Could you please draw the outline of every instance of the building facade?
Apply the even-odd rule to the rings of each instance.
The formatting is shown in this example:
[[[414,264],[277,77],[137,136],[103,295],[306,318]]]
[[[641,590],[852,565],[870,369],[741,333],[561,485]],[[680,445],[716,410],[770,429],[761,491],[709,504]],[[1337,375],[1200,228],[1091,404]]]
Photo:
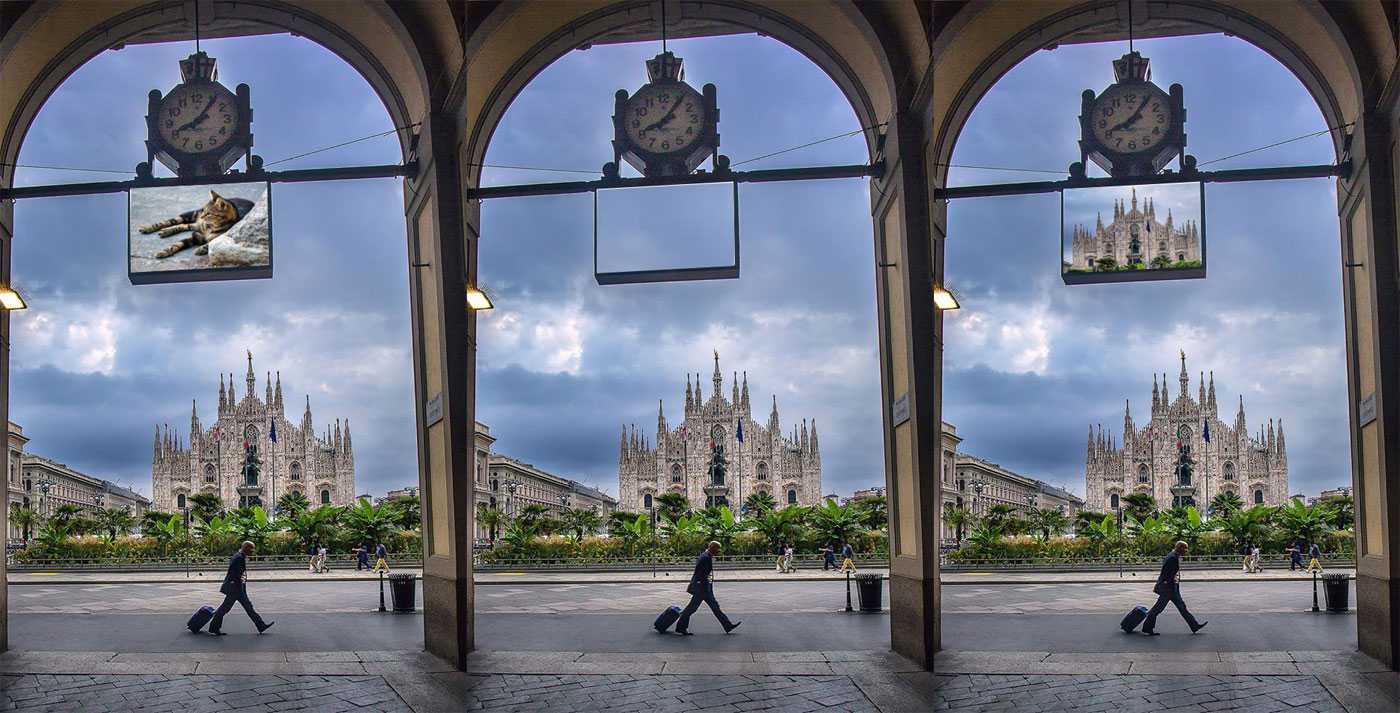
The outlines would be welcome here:
[[[1191,398],[1185,352],[1181,353],[1178,396],[1171,398],[1164,373],[1160,391],[1154,374],[1151,419],[1143,428],[1137,428],[1126,401],[1121,445],[1111,433],[1090,426],[1085,465],[1088,510],[1113,513],[1129,493],[1151,493],[1160,508],[1195,505],[1204,510],[1220,492],[1234,492],[1248,505],[1279,505],[1288,499],[1288,464],[1282,418],[1275,429],[1273,418],[1254,435],[1249,432],[1242,395],[1232,424],[1220,420],[1213,375],[1201,374],[1196,398]]]
[[[1013,508],[1018,517],[1025,518],[1031,509],[1056,509],[1072,521],[1085,506],[1085,501],[1072,493],[959,450],[962,441],[952,424],[944,422],[942,432],[943,462],[939,509],[961,508],[981,517],[992,505],[1003,504]],[[956,542],[959,534],[944,518],[940,532],[944,543]]]
[[[727,504],[736,509],[748,496],[760,491],[769,493],[779,505],[816,505],[822,499],[820,451],[815,419],[808,428],[806,418],[787,435],[782,433],[775,395],[766,424],[759,424],[752,417],[747,378],[734,374],[730,398],[725,398],[718,356],[715,352],[711,397],[704,398],[698,373],[693,391],[688,374],[683,422],[674,429],[668,427],[663,405],[659,402],[654,445],[648,437],[624,425],[619,450],[619,501],[622,510],[638,512],[650,509],[656,496],[673,491],[684,495],[693,507]],[[717,462],[723,465],[717,471],[712,465]]]
[[[14,504],[33,510],[41,520],[52,516],[60,505],[71,505],[79,508],[83,515],[92,518],[98,509],[125,509],[137,522],[151,506],[151,501],[139,494],[109,481],[77,471],[66,465],[24,450],[28,440],[20,426],[12,422],[8,424],[9,449],[6,511]],[[25,534],[11,519],[7,535],[10,542],[21,542]]]
[[[156,428],[152,465],[154,509],[173,513],[187,507],[188,498],[203,492],[218,495],[226,508],[259,505],[269,509],[288,492],[300,492],[314,505],[351,505],[355,498],[354,456],[349,421],[327,425],[319,436],[315,428],[308,394],[299,424],[286,419],[280,377],[267,373],[263,399],[258,397],[251,352],[248,352],[245,394],[238,398],[232,373],[226,390],[221,374],[216,422],[207,429],[202,426],[196,404],[192,404],[189,442],[167,426]],[[250,456],[261,462],[256,478],[245,472],[245,463]]]
[[[1165,222],[1158,222],[1153,201],[1149,198],[1140,210],[1134,188],[1130,205],[1120,200],[1115,202],[1112,222],[1105,226],[1100,213],[1095,228],[1091,231],[1085,226],[1075,225],[1072,232],[1072,267],[1080,269],[1093,269],[1103,258],[1110,258],[1118,265],[1140,264],[1153,265],[1154,261],[1163,260],[1171,263],[1201,260],[1201,239],[1196,221],[1188,220],[1178,224],[1168,209]]]
[[[610,514],[618,508],[618,501],[605,493],[576,481],[545,471],[533,465],[492,451],[495,438],[491,436],[489,426],[476,422],[476,438],[474,502],[477,508],[486,507],[499,509],[508,517],[515,517],[526,505],[537,504],[547,508],[551,517],[559,518],[565,509],[591,509],[605,522]],[[492,535],[478,518],[475,525],[475,536],[478,541],[488,541]]]

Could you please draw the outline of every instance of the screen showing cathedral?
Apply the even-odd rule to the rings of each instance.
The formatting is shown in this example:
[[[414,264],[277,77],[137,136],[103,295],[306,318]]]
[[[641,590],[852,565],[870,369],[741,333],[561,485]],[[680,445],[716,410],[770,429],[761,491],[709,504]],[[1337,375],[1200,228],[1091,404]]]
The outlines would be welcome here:
[[[129,278],[133,284],[143,284],[257,278],[270,278],[272,274],[270,183],[260,182],[133,188],[128,191],[128,246]]]
[[[738,186],[736,182],[602,189],[594,192],[594,255],[596,280],[601,285],[739,278]]]
[[[1069,189],[1061,191],[1062,235],[1062,276],[1066,285],[1172,279],[1203,278],[1206,274],[1206,244],[1204,222],[1204,184],[1199,182]]]

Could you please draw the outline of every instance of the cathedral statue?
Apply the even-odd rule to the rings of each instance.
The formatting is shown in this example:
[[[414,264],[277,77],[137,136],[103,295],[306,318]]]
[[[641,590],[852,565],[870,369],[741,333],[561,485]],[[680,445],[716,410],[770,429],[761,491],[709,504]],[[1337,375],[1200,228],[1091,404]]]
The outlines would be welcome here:
[[[1182,443],[1178,451],[1177,463],[1175,469],[1179,486],[1191,486],[1194,461],[1191,455],[1191,447],[1189,443]]]
[[[716,442],[712,451],[711,459],[708,470],[711,485],[721,486],[725,484],[725,478],[727,466],[727,461],[725,457],[725,448],[723,442]]]
[[[256,443],[250,443],[245,447],[244,462],[242,468],[243,481],[246,486],[257,486],[260,469],[261,461],[258,455]]]

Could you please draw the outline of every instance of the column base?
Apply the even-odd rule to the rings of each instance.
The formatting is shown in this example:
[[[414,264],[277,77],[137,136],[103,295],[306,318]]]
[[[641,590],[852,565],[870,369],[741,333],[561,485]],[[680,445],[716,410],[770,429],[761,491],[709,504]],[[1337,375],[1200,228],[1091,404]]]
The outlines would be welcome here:
[[[891,573],[889,580],[889,604],[891,635],[891,646],[893,651],[918,663],[927,670],[933,670],[934,656],[941,647],[941,629],[938,584],[936,580],[912,578]]]
[[[422,601],[424,625],[424,642],[427,652],[453,663],[458,670],[466,670],[467,656],[474,648],[474,623],[473,584],[471,579],[447,578],[425,573],[422,579]]]
[[[1356,582],[1357,639],[1360,651],[1382,662],[1393,670],[1400,670],[1400,661],[1396,658],[1397,646],[1400,642],[1400,620],[1395,615],[1395,607],[1400,604],[1400,581],[1377,578],[1357,572]]]

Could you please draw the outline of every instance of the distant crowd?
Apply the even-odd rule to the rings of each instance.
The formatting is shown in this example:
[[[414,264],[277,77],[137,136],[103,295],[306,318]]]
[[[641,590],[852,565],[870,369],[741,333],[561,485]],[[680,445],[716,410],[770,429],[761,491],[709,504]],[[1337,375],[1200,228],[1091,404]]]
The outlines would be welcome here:
[[[1322,554],[1319,544],[1315,542],[1307,546],[1308,562],[1304,567],[1303,558],[1304,548],[1302,542],[1294,540],[1285,550],[1285,555],[1289,558],[1290,571],[1301,569],[1308,572],[1316,571],[1321,573],[1323,569],[1321,564]],[[1247,573],[1257,573],[1261,570],[1262,556],[1259,545],[1248,541],[1242,549],[1243,561],[1242,572]]]
[[[828,542],[820,551],[820,556],[823,562],[823,570],[835,569],[839,571],[855,572],[854,549],[848,541],[840,546],[841,562],[838,568],[836,561],[837,547],[832,543]],[[776,571],[783,573],[790,573],[795,571],[795,550],[792,544],[784,542],[777,547]]]
[[[371,550],[368,543],[362,543],[351,551],[356,563],[356,571],[367,569],[373,572],[389,572],[386,547],[381,541],[373,549],[375,561],[371,567],[370,554]],[[329,570],[327,546],[318,541],[314,541],[308,549],[309,563],[309,571],[313,573],[324,573]]]

